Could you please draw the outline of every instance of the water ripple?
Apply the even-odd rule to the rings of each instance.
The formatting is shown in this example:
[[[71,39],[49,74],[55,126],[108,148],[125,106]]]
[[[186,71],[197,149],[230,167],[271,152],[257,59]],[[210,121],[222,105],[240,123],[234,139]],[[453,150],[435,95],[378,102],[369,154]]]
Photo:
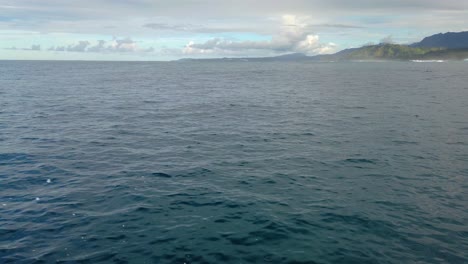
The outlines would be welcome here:
[[[310,63],[226,63],[206,62],[164,63],[58,62],[0,62],[0,263],[341,263],[468,263],[468,184],[468,140],[466,116],[467,82],[467,64],[345,63],[324,64]]]

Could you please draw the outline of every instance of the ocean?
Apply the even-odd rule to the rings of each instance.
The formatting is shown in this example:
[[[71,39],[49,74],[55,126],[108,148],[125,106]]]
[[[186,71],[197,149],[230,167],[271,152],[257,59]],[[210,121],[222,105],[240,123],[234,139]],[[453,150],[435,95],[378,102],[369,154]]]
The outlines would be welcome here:
[[[303,62],[95,62],[1,61],[0,66],[0,263],[380,263],[468,263],[468,63],[366,62],[323,63]]]

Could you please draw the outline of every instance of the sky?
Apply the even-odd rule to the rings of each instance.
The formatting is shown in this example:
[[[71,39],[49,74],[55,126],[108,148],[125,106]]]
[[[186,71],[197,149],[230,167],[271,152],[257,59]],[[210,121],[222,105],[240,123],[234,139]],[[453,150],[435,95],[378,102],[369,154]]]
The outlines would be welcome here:
[[[420,41],[423,37],[442,32],[468,31],[468,1],[464,0],[297,0],[280,1],[270,0],[240,0],[232,1],[210,0],[0,0],[0,59],[51,60],[113,60],[160,61],[184,58],[253,57],[273,56],[298,52],[310,55],[327,54],[372,43],[391,42],[405,44]]]

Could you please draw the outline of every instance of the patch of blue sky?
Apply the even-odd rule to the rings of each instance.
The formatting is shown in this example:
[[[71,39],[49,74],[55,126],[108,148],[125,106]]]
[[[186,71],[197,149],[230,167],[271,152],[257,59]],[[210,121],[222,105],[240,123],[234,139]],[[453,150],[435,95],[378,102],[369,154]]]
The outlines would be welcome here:
[[[15,21],[16,19],[15,17],[5,16],[0,15],[0,22],[8,22]]]
[[[164,60],[170,60],[170,57],[161,56],[150,54],[130,54],[108,53],[95,53],[73,52],[64,52],[42,51],[18,50],[0,50],[0,59],[11,60],[92,60],[115,61],[141,61]]]

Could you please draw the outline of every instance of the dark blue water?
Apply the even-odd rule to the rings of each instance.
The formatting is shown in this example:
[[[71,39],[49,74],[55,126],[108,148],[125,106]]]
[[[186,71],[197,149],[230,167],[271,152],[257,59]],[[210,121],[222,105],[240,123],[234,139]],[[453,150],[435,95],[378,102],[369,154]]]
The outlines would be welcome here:
[[[372,263],[468,263],[468,63],[230,63],[224,62],[142,63],[56,62],[0,62],[0,263]]]

